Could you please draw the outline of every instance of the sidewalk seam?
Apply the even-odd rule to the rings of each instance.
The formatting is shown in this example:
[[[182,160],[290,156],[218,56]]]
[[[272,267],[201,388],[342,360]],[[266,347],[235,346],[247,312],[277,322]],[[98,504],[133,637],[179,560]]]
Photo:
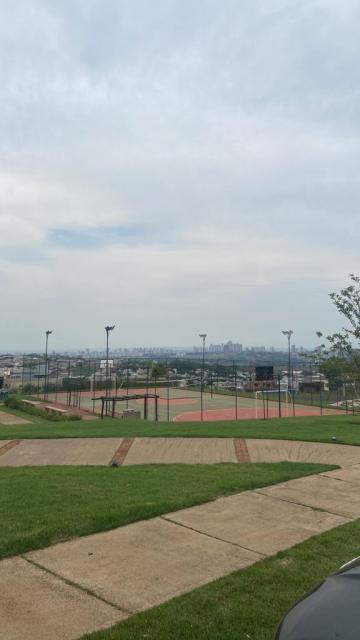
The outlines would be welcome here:
[[[351,484],[354,486],[359,486],[350,480],[349,480],[328,475],[326,474],[329,473],[333,473],[331,472],[324,472],[320,474],[318,474],[318,477],[323,477],[340,482]]]
[[[349,522],[353,521],[357,519],[357,517],[352,517],[338,512],[330,511],[326,509],[319,507],[315,507],[311,505],[296,501],[290,498],[275,496],[264,493],[260,490],[255,489],[254,492],[277,501],[281,501],[289,503],[310,509],[310,510],[335,516],[344,518],[348,520]]]
[[[17,557],[19,557],[33,566],[55,577],[60,580],[67,585],[77,589],[88,595],[97,599],[107,605],[123,613],[130,615],[134,615],[138,611],[134,610],[127,609],[116,604],[97,594],[91,590],[77,583],[62,576],[56,572],[37,562],[30,558],[25,555],[21,555]]]
[[[195,528],[176,521],[170,518],[163,515],[160,518],[175,525],[186,529],[209,538],[219,541],[225,544],[228,544],[235,547],[239,549],[245,550],[259,556],[259,560],[264,559],[268,557],[268,555],[255,550],[233,542],[229,541],[199,530]]]

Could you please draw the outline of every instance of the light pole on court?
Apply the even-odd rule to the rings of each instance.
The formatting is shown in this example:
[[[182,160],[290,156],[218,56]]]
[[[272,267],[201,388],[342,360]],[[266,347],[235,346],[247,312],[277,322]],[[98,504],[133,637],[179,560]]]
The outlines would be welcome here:
[[[109,393],[109,341],[109,333],[114,330],[115,326],[116,325],[110,326],[109,325],[105,327],[106,335],[106,394],[105,394],[107,399],[108,398],[110,394]],[[106,402],[106,415],[108,415],[108,402]]]
[[[288,342],[288,390],[289,394],[291,394],[293,389],[293,384],[291,370],[291,336],[293,335],[294,331],[290,329],[291,330],[283,330],[282,333],[283,335],[287,336]]]
[[[203,421],[203,399],[204,383],[205,361],[205,345],[207,334],[205,333],[201,333],[203,334],[199,334],[199,336],[202,340],[202,364],[201,385],[201,398],[200,396],[201,404],[201,421]]]
[[[46,336],[45,360],[45,374],[44,395],[44,402],[47,398],[47,387],[48,367],[48,343],[49,337],[53,332],[53,330],[47,330],[45,334]]]

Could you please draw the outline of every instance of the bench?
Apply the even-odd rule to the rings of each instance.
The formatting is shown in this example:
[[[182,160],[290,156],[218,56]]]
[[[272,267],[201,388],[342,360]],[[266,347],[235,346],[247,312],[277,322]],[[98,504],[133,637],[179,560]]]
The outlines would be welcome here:
[[[65,409],[58,408],[53,406],[45,406],[44,409],[49,412],[58,413],[56,414],[63,415],[68,414],[68,411]]]
[[[41,405],[41,402],[39,401],[35,401],[23,399],[22,401],[21,399],[22,404],[30,405],[32,406],[36,406]]]

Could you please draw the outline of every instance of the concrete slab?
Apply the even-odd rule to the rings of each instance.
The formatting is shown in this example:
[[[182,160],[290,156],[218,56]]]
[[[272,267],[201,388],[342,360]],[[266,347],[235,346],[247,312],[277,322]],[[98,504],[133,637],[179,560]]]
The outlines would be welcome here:
[[[107,627],[125,618],[126,614],[106,604],[100,600],[64,582],[56,577],[33,566],[20,557],[0,561],[0,640],[72,640],[97,629]]]
[[[322,476],[332,478],[359,485],[360,483],[360,465],[356,465],[351,467],[338,469],[333,471],[327,472],[320,474]]]
[[[266,555],[274,554],[282,549],[290,547],[310,537],[347,522],[346,518],[314,510],[298,505],[274,499],[256,492],[245,492],[238,495],[220,499],[204,505],[175,512],[167,516],[173,521],[215,537]]]
[[[252,462],[276,462],[285,460],[298,462],[302,462],[332,464],[344,467],[352,465],[360,462],[360,447],[347,445],[333,444],[280,440],[252,439],[246,439],[249,454]]]
[[[64,439],[55,439],[51,440],[33,439],[24,440],[17,446],[0,457],[0,466],[31,466],[54,465],[108,465],[116,451],[122,442],[122,438],[68,438]]]
[[[233,439],[223,438],[171,438],[151,437],[149,438],[135,438],[134,442],[125,460],[124,465],[139,464],[163,463],[166,464],[176,463],[199,464],[209,464],[225,462],[237,462],[234,446]]]
[[[30,421],[6,412],[2,411],[0,411],[0,424],[5,425],[9,425],[30,424]]]
[[[284,500],[309,506],[319,509],[323,509],[334,514],[338,514],[350,518],[356,518],[360,517],[360,496],[359,485],[351,482],[343,482],[337,479],[320,475],[288,481],[289,482],[258,490],[261,494]]]
[[[60,544],[50,548],[26,554],[30,558],[67,579],[74,581],[109,601],[127,609],[134,611],[146,609],[218,578],[228,573],[245,567],[259,560],[261,556],[218,540],[213,539],[159,518],[133,524],[108,532],[91,536]]]

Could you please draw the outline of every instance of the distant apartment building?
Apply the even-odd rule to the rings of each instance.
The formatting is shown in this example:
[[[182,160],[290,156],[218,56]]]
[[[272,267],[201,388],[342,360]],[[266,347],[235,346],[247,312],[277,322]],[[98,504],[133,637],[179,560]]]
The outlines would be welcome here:
[[[224,348],[224,352],[233,353],[237,353],[235,354],[242,353],[243,349],[243,348],[242,344],[238,343],[232,343],[232,341],[228,341],[225,346]]]
[[[238,343],[234,343],[230,340],[224,344],[214,345],[210,345],[209,352],[223,354],[226,356],[230,356],[236,354],[242,353],[243,349],[242,344]]]
[[[210,344],[209,348],[209,352],[212,353],[216,353],[221,354],[223,353],[224,345],[222,344]]]

